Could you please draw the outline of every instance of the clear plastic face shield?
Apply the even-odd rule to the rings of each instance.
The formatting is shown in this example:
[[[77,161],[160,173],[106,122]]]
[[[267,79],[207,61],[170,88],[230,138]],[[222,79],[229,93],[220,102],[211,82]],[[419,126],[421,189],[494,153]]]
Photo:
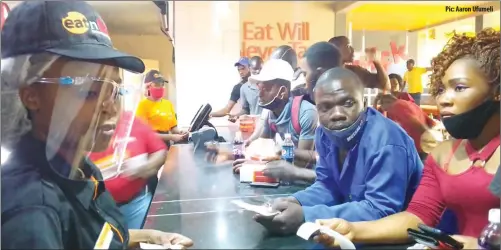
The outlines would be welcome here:
[[[145,154],[133,157],[129,155],[128,145],[136,140],[131,134],[133,124],[136,117],[135,114],[138,104],[144,97],[143,92],[144,86],[143,75],[128,75],[129,71],[123,74],[127,79],[123,79],[122,86],[123,95],[122,106],[121,104],[122,109],[121,113],[118,117],[118,121],[114,133],[114,135],[107,150],[103,153],[99,152],[90,154],[90,159],[101,171],[104,180],[116,177],[121,174],[134,170],[133,168],[147,161],[147,156]]]
[[[26,78],[20,77],[21,82],[18,89],[9,94],[17,95],[28,115],[31,126],[31,132],[36,138],[45,142],[45,156],[53,170],[62,176],[72,179],[81,179],[91,176],[82,169],[89,169],[84,166],[95,163],[89,158],[96,154],[111,157],[113,165],[119,166],[123,163],[124,157],[123,142],[127,142],[134,117],[134,111],[140,99],[142,77],[135,87],[132,83],[123,82],[122,77],[126,73],[117,67],[102,64],[69,60],[52,56],[50,60],[45,57],[33,56],[27,60],[15,70],[28,72]],[[123,111],[125,106],[131,107],[128,113]],[[113,172],[119,172],[121,167],[115,167]],[[4,86],[2,82],[2,98],[4,98]],[[4,76],[4,65],[2,65],[2,79]],[[106,171],[111,166],[106,166],[101,170]],[[4,110],[2,106],[2,118],[4,118]],[[6,132],[2,126],[2,133]],[[127,72],[128,75],[134,74]]]

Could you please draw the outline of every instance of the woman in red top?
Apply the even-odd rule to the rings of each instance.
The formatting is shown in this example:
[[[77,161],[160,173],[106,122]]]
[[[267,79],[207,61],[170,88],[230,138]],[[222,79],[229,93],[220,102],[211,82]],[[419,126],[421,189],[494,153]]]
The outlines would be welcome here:
[[[156,176],[160,168],[165,161],[167,148],[163,141],[151,127],[135,116],[130,112],[124,112],[120,118],[115,131],[115,143],[111,143],[105,151],[90,153],[90,158],[96,166],[100,168],[104,178],[106,187],[119,207],[126,221],[128,229],[141,229],[152,198],[152,190],[148,190],[147,183],[148,179]],[[125,158],[118,175],[117,172],[116,160],[114,157],[116,150],[120,151],[125,146]]]
[[[389,78],[391,85],[391,94],[381,94],[376,97],[374,103],[374,108],[376,108],[379,103],[379,111],[386,111],[386,116],[393,121],[401,126],[414,141],[417,150],[420,156],[421,160],[425,160],[427,154],[423,149],[421,143],[423,134],[431,129],[436,123],[429,117],[426,114],[418,105],[414,103],[414,100],[408,93],[399,91],[403,85],[402,78],[396,74],[390,74]]]
[[[340,219],[333,219],[319,222],[359,243],[399,243],[408,241],[407,228],[417,229],[419,222],[431,226],[436,226],[446,208],[450,209],[457,215],[460,236],[453,236],[465,244],[464,249],[478,249],[477,240],[484,226],[488,224],[488,211],[492,208],[499,208],[500,199],[489,192],[489,185],[500,163],[499,143],[500,123],[499,105],[500,59],[500,33],[492,29],[485,29],[473,37],[455,34],[440,54],[432,60],[433,72],[431,77],[430,92],[435,97],[445,127],[455,140],[445,141],[432,151],[426,162],[421,183],[406,211],[375,221],[351,223]],[[335,244],[329,237],[322,235],[316,239],[328,247]]]

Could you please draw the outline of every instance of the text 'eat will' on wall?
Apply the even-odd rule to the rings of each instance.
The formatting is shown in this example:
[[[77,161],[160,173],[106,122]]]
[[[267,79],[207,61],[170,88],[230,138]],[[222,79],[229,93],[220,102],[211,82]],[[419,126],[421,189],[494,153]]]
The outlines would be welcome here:
[[[265,25],[257,25],[251,21],[245,21],[242,25],[243,34],[241,48],[241,56],[251,57],[255,56],[259,56],[265,60],[268,58],[275,48],[282,45],[289,45],[295,50],[299,57],[302,57],[309,44],[310,38],[310,26],[309,22],[283,22],[269,23]]]
[[[331,7],[324,2],[316,1],[239,1],[240,5],[240,22],[239,26],[240,38],[240,54],[247,57],[260,56],[265,60],[269,58],[274,49],[283,45],[290,45],[296,52],[298,57],[302,57],[308,47],[317,42],[329,40],[334,34],[334,28],[335,14]]]

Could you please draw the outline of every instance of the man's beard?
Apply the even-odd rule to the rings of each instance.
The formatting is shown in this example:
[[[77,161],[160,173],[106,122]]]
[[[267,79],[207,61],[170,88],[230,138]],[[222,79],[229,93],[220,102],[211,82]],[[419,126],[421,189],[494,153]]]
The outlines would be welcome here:
[[[249,77],[252,75],[250,74],[247,75],[242,77],[242,81],[247,82]]]

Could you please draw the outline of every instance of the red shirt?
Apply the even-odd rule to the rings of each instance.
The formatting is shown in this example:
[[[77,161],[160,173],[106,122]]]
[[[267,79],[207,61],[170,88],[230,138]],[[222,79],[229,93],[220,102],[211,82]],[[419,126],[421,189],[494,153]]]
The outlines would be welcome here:
[[[127,160],[144,158],[146,160],[149,154],[151,154],[167,148],[163,141],[158,136],[150,127],[139,119],[134,118],[126,148],[124,163]],[[107,189],[111,194],[117,203],[127,202],[133,199],[140,191],[144,189],[147,183],[147,180],[141,179],[130,179],[124,176],[119,175],[119,176],[105,180],[105,184]],[[115,151],[115,147],[111,146],[105,151],[91,154],[90,159],[97,165],[104,168],[114,163],[113,161],[113,155]],[[126,129],[127,119],[132,118],[130,113],[122,116],[116,128],[116,134],[122,132]]]
[[[488,213],[491,208],[499,208],[500,199],[492,194],[488,188],[494,176],[488,173],[482,167],[471,167],[461,174],[451,175],[444,171],[433,158],[429,155],[424,165],[424,172],[420,184],[413,197],[408,207],[407,211],[417,216],[427,225],[432,226],[437,226],[446,207],[456,214],[459,230],[459,234],[477,238],[483,229],[488,223]]]
[[[415,101],[411,95],[406,92],[399,92],[394,94],[397,98],[398,99],[413,102],[411,103],[415,103]]]
[[[422,135],[425,131],[424,127],[425,128],[434,126],[434,121],[426,115],[419,106],[414,103],[413,99],[409,96],[412,100],[412,102],[399,99],[394,102],[387,110],[387,117],[395,122],[401,126],[414,141],[416,148],[418,152],[423,152],[420,144]]]

